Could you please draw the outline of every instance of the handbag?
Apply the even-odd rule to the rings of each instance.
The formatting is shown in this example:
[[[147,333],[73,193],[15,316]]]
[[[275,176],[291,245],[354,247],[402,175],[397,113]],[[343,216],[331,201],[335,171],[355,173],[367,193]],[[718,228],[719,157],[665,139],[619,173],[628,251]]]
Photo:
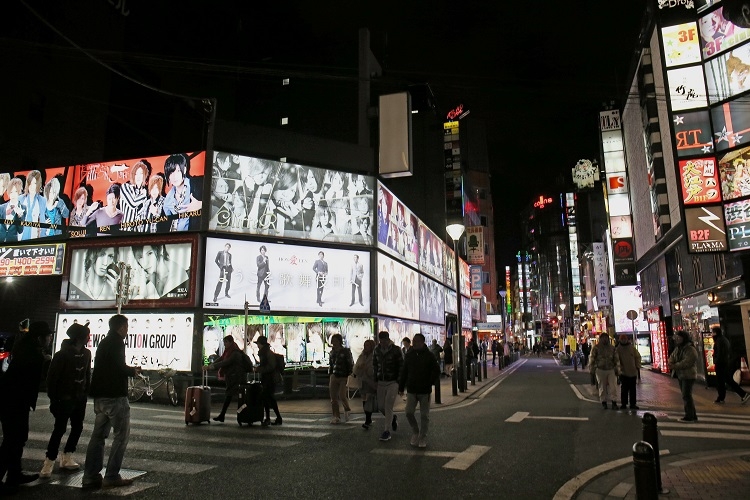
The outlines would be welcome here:
[[[347,378],[347,382],[346,384],[347,388],[354,390],[361,389],[361,380],[353,375],[349,375]]]

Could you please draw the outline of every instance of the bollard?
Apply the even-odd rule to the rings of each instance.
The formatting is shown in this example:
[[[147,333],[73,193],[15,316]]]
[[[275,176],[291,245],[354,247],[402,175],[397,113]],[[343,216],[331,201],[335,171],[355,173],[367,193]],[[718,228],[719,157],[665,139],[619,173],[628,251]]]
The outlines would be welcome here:
[[[471,363],[470,366],[471,385],[473,386],[476,385],[476,378],[475,367],[476,367],[475,363]]]
[[[650,444],[644,441],[639,441],[633,445],[633,461],[636,492],[636,500],[658,500],[658,491],[655,462],[654,457],[654,451]]]
[[[485,380],[486,380],[488,376],[487,373],[487,364],[486,359],[483,364],[483,375]]]
[[[476,370],[478,382],[482,382],[483,378],[482,375],[481,362],[479,361],[477,361],[476,366]]]
[[[436,378],[435,383],[435,404],[442,404],[441,397],[441,378],[439,374]]]
[[[451,370],[452,395],[455,396],[459,395],[458,394],[458,382],[457,371],[454,365]]]
[[[664,490],[662,486],[660,464],[660,453],[658,441],[658,431],[657,426],[658,422],[656,417],[650,413],[645,413],[642,419],[642,437],[643,441],[649,443],[653,449],[655,462],[657,485],[657,491],[661,494],[666,494],[670,492],[668,490]]]

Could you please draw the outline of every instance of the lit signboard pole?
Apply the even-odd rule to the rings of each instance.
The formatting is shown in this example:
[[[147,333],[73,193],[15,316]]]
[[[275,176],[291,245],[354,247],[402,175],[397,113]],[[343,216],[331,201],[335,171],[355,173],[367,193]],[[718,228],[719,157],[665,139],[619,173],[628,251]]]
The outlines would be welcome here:
[[[467,379],[465,359],[465,343],[463,335],[462,317],[461,282],[458,242],[463,234],[465,229],[464,224],[451,224],[446,227],[446,231],[453,240],[454,244],[455,265],[456,275],[456,287],[458,300],[457,315],[457,327],[452,340],[454,361],[458,358],[458,376],[459,374],[458,389],[462,392],[467,391]],[[453,374],[455,377],[455,368]]]

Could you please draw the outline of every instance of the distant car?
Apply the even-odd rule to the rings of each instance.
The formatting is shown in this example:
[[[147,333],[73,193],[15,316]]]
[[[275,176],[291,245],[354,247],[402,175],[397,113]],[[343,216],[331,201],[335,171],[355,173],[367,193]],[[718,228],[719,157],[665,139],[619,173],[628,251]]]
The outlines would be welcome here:
[[[7,371],[10,359],[10,355],[15,337],[15,333],[0,332],[0,369],[3,373]]]

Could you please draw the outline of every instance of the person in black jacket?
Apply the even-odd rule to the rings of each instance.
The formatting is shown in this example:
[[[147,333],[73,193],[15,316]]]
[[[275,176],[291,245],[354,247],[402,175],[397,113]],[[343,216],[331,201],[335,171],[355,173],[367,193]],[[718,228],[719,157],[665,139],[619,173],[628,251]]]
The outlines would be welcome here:
[[[110,317],[108,334],[98,345],[91,382],[90,393],[94,400],[95,421],[87,451],[82,486],[86,488],[113,487],[131,485],[133,480],[120,477],[120,470],[129,439],[130,427],[130,408],[127,396],[128,386],[128,378],[140,374],[141,368],[126,366],[124,338],[127,338],[129,321],[127,317],[118,314]],[[104,479],[100,474],[103,464],[105,440],[111,429],[113,430],[113,439]]]
[[[219,360],[209,365],[203,367],[204,371],[218,369],[220,375],[224,377],[226,386],[225,398],[222,409],[219,415],[213,418],[214,421],[220,422],[224,422],[226,413],[233,397],[238,395],[240,383],[244,381],[246,372],[243,365],[243,354],[239,347],[232,336],[229,335],[223,338],[224,346],[224,351]]]
[[[76,323],[70,326],[66,333],[69,338],[63,341],[60,349],[52,359],[47,376],[47,391],[50,401],[50,411],[55,418],[54,428],[49,440],[45,459],[39,477],[50,477],[58,454],[60,443],[70,421],[71,431],[60,459],[60,469],[77,470],[81,466],[72,458],[82,432],[91,375],[91,352],[85,347],[90,337],[89,326]]]
[[[351,409],[348,401],[346,384],[349,376],[352,372],[353,366],[353,358],[350,349],[343,347],[343,340],[342,335],[337,333],[331,336],[330,342],[332,346],[329,358],[329,394],[331,399],[332,415],[331,424],[339,424],[341,420],[340,415],[339,400],[343,404],[344,410],[344,422],[348,421],[350,417]]]
[[[412,348],[406,353],[403,366],[400,373],[398,388],[399,395],[403,395],[405,387],[407,391],[407,399],[405,413],[413,432],[410,442],[412,446],[427,447],[427,434],[429,427],[430,396],[432,391],[432,385],[438,382],[440,367],[434,356],[425,345],[425,337],[420,333],[416,333],[412,340]],[[415,417],[416,403],[419,401],[421,426],[419,426]]]
[[[731,345],[729,341],[723,333],[720,327],[716,326],[711,329],[713,334],[714,346],[714,361],[717,380],[717,386],[718,396],[714,403],[720,404],[724,403],[726,395],[726,385],[741,398],[741,403],[744,404],[750,399],[750,394],[740,387],[733,379],[733,372],[731,364]]]
[[[274,425],[282,425],[283,421],[279,411],[277,402],[275,398],[275,390],[277,374],[277,363],[275,354],[271,349],[266,336],[259,336],[255,342],[259,349],[258,356],[260,361],[259,365],[253,368],[261,374],[262,392],[261,397],[263,401],[266,419],[262,421],[261,425],[265,426]],[[270,416],[270,410],[273,409],[276,417],[275,421],[271,425]]]
[[[34,322],[29,325],[28,332],[14,344],[12,355],[12,360],[5,374],[0,379],[0,396],[2,400],[0,407],[0,420],[3,432],[3,440],[0,446],[0,482],[8,472],[5,483],[0,483],[0,494],[13,494],[18,490],[18,486],[38,479],[39,474],[23,474],[21,466],[21,461],[25,444],[28,438],[30,409],[35,411],[44,360],[43,349],[50,343],[52,332],[46,322]]]
[[[373,367],[375,379],[377,383],[377,395],[378,407],[385,417],[384,424],[384,430],[379,439],[386,442],[392,438],[388,426],[394,431],[398,429],[397,417],[394,413],[393,408],[398,389],[398,379],[403,362],[403,356],[399,347],[391,341],[387,331],[381,331],[378,335],[378,344],[375,348],[373,358]]]

